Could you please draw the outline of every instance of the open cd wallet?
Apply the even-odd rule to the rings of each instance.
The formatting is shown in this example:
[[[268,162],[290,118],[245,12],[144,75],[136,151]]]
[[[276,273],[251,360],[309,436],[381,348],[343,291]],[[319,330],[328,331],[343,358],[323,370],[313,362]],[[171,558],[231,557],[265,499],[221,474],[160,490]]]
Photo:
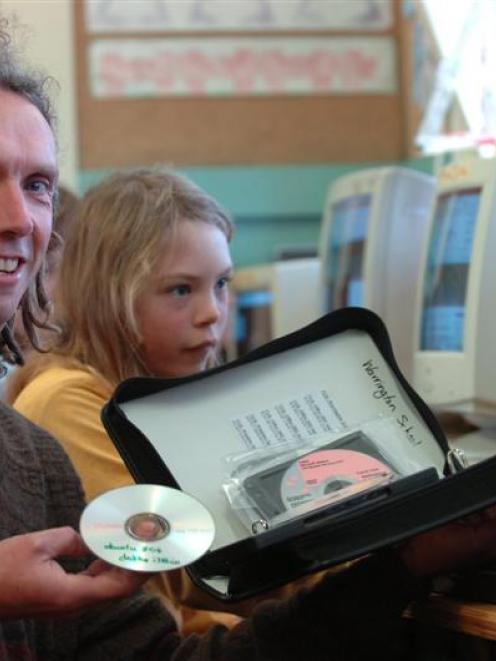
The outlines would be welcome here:
[[[414,534],[468,514],[496,502],[496,458],[465,468],[461,453],[451,450],[432,412],[409,385],[396,364],[386,328],[377,315],[363,308],[347,308],[328,314],[305,328],[269,343],[231,363],[182,379],[133,378],[122,383],[102,411],[103,423],[136,482],[174,487],[196,498],[211,512],[215,525],[215,536],[209,551],[186,569],[195,583],[221,600],[238,600],[261,593],[300,577],[398,542]]]

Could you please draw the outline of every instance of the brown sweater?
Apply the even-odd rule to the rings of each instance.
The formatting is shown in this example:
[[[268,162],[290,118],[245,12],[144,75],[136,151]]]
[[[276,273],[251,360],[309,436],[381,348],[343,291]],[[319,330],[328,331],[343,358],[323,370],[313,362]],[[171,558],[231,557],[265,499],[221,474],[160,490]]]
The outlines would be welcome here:
[[[202,637],[194,636],[181,640],[177,634],[174,621],[155,598],[148,594],[140,594],[107,606],[91,609],[76,618],[0,621],[0,659],[56,661],[60,660],[97,661],[101,659],[160,659],[164,661],[283,660],[314,661],[366,661],[370,659],[402,658],[398,651],[402,631],[401,614],[416,587],[399,560],[391,553],[358,563],[346,572],[327,578],[311,590],[303,590],[285,602],[266,602],[257,607],[250,618],[230,631],[218,626]],[[50,435],[36,427],[7,407],[0,403],[0,538],[66,524],[77,528],[83,501],[80,483],[65,453]]]

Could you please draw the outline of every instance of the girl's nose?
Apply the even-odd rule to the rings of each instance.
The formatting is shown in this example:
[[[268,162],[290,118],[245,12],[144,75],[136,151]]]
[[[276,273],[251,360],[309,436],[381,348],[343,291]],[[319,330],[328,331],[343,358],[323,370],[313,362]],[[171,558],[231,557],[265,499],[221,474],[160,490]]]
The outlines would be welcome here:
[[[221,303],[213,293],[203,296],[198,309],[197,318],[197,323],[201,325],[210,325],[216,323],[220,317],[221,313]]]

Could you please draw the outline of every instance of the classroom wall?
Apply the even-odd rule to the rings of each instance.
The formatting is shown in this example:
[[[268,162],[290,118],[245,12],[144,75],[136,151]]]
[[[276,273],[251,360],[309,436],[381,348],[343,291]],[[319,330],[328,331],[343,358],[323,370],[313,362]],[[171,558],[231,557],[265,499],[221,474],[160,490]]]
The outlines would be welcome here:
[[[248,167],[242,166],[181,168],[181,171],[214,196],[235,217],[236,229],[232,244],[233,259],[237,268],[272,261],[280,248],[291,246],[317,246],[324,198],[328,183],[340,175],[356,169],[356,165],[295,166],[270,166]],[[105,171],[84,171],[81,176],[81,189],[85,190],[104,176]]]
[[[0,16],[8,18],[11,32],[15,43],[28,62],[44,70],[54,77],[60,86],[55,96],[59,120],[58,133],[61,182],[72,189],[77,190],[79,186],[78,149],[76,117],[76,102],[73,23],[73,0],[0,0]]]
[[[374,164],[337,162],[328,164],[241,166],[185,167],[181,170],[213,195],[233,214],[236,224],[236,232],[233,242],[233,258],[238,267],[270,261],[281,247],[300,245],[307,246],[317,245],[323,204],[328,184],[342,174]],[[16,16],[20,27],[15,32],[15,41],[21,45],[27,59],[48,71],[58,80],[61,86],[56,98],[60,119],[59,131],[61,182],[82,193],[109,170],[80,170],[78,160],[78,140],[76,116],[76,82],[74,24],[74,0],[0,0],[0,16]],[[430,165],[427,160],[407,161],[407,166],[429,171]]]

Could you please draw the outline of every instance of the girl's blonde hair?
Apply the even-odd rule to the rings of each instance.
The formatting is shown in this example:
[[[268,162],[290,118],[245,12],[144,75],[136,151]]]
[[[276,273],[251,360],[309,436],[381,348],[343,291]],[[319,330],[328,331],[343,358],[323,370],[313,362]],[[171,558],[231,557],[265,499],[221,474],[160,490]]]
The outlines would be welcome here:
[[[52,348],[55,354],[72,358],[96,370],[108,381],[115,384],[126,378],[148,373],[141,357],[139,324],[135,312],[135,303],[149,281],[159,258],[171,243],[178,224],[185,220],[209,223],[219,228],[229,241],[233,230],[232,221],[217,202],[190,181],[163,167],[149,167],[113,174],[87,192],[82,201],[77,221],[66,241],[55,304],[57,321],[62,332]]]

